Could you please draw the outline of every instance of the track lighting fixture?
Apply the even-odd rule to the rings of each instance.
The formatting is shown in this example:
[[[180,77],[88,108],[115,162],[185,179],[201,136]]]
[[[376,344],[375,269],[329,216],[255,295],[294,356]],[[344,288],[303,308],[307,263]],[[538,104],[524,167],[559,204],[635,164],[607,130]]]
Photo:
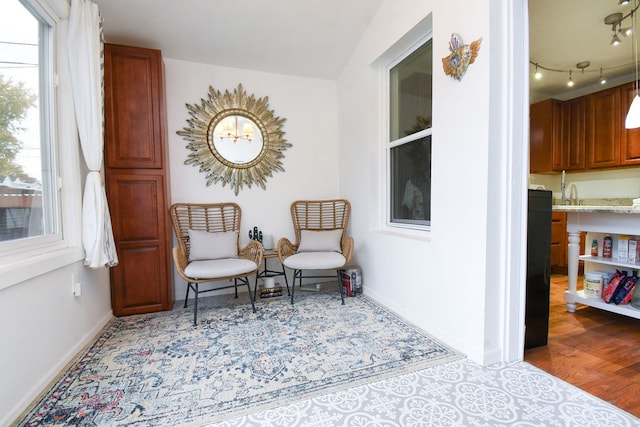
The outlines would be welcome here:
[[[599,80],[602,85],[606,84],[607,81],[605,75],[604,77],[602,66],[600,69],[600,76]]]
[[[632,36],[632,40],[633,48],[637,50],[635,35],[636,31],[635,15],[638,10],[640,0],[634,0],[632,6],[629,11],[624,14],[620,12],[613,13],[606,16],[603,21],[605,25],[610,26],[611,30],[611,34],[610,45],[617,46],[622,43],[624,37]],[[535,66],[535,70],[532,76],[537,80],[542,80],[542,71],[556,72],[561,73],[569,73],[569,77],[565,85],[570,88],[574,87],[576,83],[573,79],[572,73],[573,67],[566,67],[552,68],[541,65],[539,62],[530,61],[531,65]],[[604,64],[604,67],[599,67],[599,81],[601,85],[605,85],[607,82],[606,74],[609,69],[610,76],[618,74],[617,69],[630,66],[630,64]],[[590,65],[589,61],[582,61],[575,64],[575,69],[581,70],[581,74],[585,74],[585,69]],[[636,96],[633,101],[638,100],[638,127],[640,127],[640,88],[636,88]],[[632,2],[629,0],[619,0],[617,5],[624,6]],[[635,61],[636,74],[638,74],[638,61],[636,57]],[[595,79],[591,77],[586,84],[593,84]],[[598,69],[586,70],[591,73],[598,72]],[[581,79],[579,76],[577,84],[581,84]],[[638,77],[636,77],[636,85],[639,85]],[[625,23],[630,25],[625,27]]]
[[[538,68],[538,64],[536,64],[536,70],[535,68],[534,78],[537,80],[541,80],[542,78],[542,74],[539,70]]]
[[[562,73],[569,73],[569,78],[566,83],[567,87],[571,88],[571,87],[575,86],[575,81],[573,78],[573,68],[567,69],[558,69],[546,67],[536,62],[530,61],[530,64],[535,67],[532,73],[534,80],[541,80],[543,77],[543,71]],[[581,74],[598,72],[598,70],[586,70],[591,65],[590,61],[586,60],[585,61],[581,61],[575,64],[575,69],[580,70]],[[607,81],[605,75],[605,67],[600,67],[599,69],[600,76],[599,80],[601,84],[605,84]]]
[[[613,46],[617,46],[621,44],[621,41],[614,29],[614,32],[611,39],[610,44]]]
[[[610,42],[611,46],[618,46],[622,41],[619,36],[627,37],[631,35],[634,30],[633,26],[629,27],[623,27],[623,24],[627,19],[632,17],[633,13],[637,10],[638,6],[634,4],[633,9],[625,15],[619,12],[608,15],[604,19],[604,25],[610,25],[612,29],[612,36]],[[626,5],[631,2],[628,0],[619,0],[618,4],[622,6]]]
[[[632,27],[630,27],[622,28],[620,24],[618,26],[618,33],[625,37],[631,36],[633,31]]]

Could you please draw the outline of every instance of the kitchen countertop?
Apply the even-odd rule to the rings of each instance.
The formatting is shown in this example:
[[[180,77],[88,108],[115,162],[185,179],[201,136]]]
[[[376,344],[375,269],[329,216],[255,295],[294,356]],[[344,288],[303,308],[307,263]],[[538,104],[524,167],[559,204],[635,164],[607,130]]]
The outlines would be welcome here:
[[[552,211],[557,212],[564,212],[571,213],[569,212],[586,213],[609,213],[632,214],[640,214],[640,208],[635,208],[632,206],[598,206],[576,205],[552,205]]]
[[[585,199],[580,201],[581,204],[568,204],[562,205],[558,199],[554,199],[553,203],[552,210],[556,212],[568,212],[591,213],[601,213],[640,214],[640,207],[634,208],[633,206],[633,199],[627,198],[606,198],[601,199]]]

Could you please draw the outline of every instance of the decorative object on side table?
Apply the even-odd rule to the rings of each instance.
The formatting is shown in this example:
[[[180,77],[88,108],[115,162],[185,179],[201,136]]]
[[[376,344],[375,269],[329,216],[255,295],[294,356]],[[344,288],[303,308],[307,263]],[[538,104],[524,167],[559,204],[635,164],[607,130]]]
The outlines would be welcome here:
[[[254,226],[253,228],[254,229],[249,231],[249,238],[252,240],[256,240],[262,243],[263,237],[262,231],[259,231],[258,227]]]
[[[453,33],[449,45],[449,49],[451,53],[446,57],[442,58],[443,67],[445,74],[450,76],[459,81],[461,81],[469,65],[474,62],[478,55],[482,38],[480,38],[469,45],[464,45],[462,40],[459,34]]]

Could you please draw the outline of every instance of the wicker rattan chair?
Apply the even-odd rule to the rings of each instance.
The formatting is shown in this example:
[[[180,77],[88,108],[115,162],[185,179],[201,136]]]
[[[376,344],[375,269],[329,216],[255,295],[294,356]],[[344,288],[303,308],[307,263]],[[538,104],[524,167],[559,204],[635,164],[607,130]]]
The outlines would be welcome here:
[[[255,274],[262,262],[263,248],[259,242],[253,240],[245,248],[239,248],[239,235],[241,219],[241,208],[234,203],[204,204],[178,203],[170,207],[171,220],[178,240],[178,247],[173,247],[173,256],[177,272],[188,283],[184,306],[186,308],[188,303],[189,291],[194,290],[194,326],[197,322],[198,295],[202,293],[235,287],[236,298],[238,294],[238,281],[246,285],[253,310],[256,311],[248,277]],[[204,282],[225,281],[233,278],[233,285],[217,286],[211,289],[199,290],[199,284]]]
[[[333,200],[302,200],[293,202],[290,208],[295,235],[295,244],[286,238],[281,238],[278,242],[278,252],[280,260],[284,266],[294,271],[291,295],[291,301],[293,305],[296,279],[301,287],[303,278],[318,278],[335,277],[324,275],[303,275],[304,270],[335,270],[342,301],[344,305],[344,294],[338,270],[350,263],[354,244],[353,238],[346,236],[351,207],[349,201],[342,199]]]

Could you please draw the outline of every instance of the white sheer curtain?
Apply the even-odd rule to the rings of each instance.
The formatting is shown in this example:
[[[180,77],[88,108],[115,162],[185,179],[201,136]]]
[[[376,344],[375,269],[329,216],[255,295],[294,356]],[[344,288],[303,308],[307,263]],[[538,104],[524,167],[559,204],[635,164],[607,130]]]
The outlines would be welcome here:
[[[108,205],[101,173],[104,143],[103,138],[103,51],[101,19],[97,4],[90,0],[72,0],[67,41],[69,52],[69,62],[75,112],[83,155],[89,170],[86,178],[83,205],[82,238],[85,252],[84,264],[91,268],[98,268],[104,266],[111,267],[118,264]]]

